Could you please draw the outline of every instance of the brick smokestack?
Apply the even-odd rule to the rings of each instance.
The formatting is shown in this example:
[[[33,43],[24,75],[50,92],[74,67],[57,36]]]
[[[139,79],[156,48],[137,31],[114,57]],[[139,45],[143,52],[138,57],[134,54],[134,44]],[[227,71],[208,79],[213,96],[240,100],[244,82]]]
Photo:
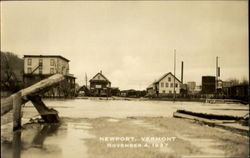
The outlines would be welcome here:
[[[183,70],[184,62],[182,60],[181,65],[181,81],[183,84]]]

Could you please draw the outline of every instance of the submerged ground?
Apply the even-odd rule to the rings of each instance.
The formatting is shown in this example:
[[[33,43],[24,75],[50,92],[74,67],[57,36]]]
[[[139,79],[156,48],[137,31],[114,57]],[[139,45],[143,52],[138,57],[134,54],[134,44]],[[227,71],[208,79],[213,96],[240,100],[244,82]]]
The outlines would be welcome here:
[[[243,115],[248,112],[246,105],[227,105],[223,104],[219,105],[206,104],[202,103],[169,102],[137,101],[120,101],[90,100],[45,100],[46,104],[58,110],[61,120],[61,124],[42,124],[34,123],[25,125],[23,130],[15,134],[14,140],[16,145],[13,151],[13,143],[6,141],[2,142],[2,157],[11,157],[15,156],[38,158],[43,157],[50,158],[62,157],[105,158],[154,158],[177,157],[248,157],[249,138],[232,132],[195,123],[189,120],[178,119],[172,117],[173,112],[177,109],[189,108],[199,110],[215,111],[218,112],[222,109]],[[29,102],[24,108],[24,120],[38,114]]]

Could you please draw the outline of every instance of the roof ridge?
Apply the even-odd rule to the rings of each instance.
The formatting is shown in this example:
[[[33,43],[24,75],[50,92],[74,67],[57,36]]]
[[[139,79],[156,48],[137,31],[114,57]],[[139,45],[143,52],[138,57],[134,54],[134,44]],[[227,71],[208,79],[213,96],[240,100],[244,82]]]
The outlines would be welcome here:
[[[154,82],[152,83],[156,83],[159,82],[168,75],[170,74],[171,75],[178,81],[181,82],[179,79],[170,72],[166,73],[164,75]]]
[[[94,77],[93,76],[91,80],[90,78],[90,82],[92,80],[99,74],[105,79],[109,82],[110,82],[102,73],[98,72]]]
[[[68,63],[70,60],[60,55],[24,55],[24,57],[58,57],[62,59],[67,61]]]

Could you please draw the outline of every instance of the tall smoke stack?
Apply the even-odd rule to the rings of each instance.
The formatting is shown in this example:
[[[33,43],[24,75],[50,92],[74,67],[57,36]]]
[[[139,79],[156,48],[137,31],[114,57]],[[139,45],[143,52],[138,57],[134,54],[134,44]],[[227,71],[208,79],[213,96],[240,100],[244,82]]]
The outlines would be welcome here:
[[[183,84],[183,66],[184,64],[182,60],[181,65],[181,81]]]

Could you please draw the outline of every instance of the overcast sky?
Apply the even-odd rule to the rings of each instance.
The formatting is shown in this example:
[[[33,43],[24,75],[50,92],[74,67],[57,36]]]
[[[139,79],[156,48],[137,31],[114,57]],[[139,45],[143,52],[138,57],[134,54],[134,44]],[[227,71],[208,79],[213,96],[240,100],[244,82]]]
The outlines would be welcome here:
[[[215,62],[216,56],[219,56],[219,65],[221,68],[221,79],[236,78],[241,79],[244,77],[248,78],[248,1],[203,1],[137,1],[133,2],[123,1],[118,2],[112,1],[75,1],[71,2],[61,1],[50,2],[46,1],[11,2],[1,1],[1,50],[13,52],[17,54],[21,57],[26,54],[43,55],[61,55],[70,60],[70,72],[77,77],[77,81],[81,86],[85,81],[84,77],[86,72],[89,80],[98,72],[102,70],[103,74],[109,79],[114,87],[120,87],[120,89],[144,89],[156,79],[168,72],[173,72],[174,49],[176,49],[176,76],[180,78],[180,72],[181,61],[184,61],[184,82],[195,81],[200,84],[202,75],[215,75]]]

